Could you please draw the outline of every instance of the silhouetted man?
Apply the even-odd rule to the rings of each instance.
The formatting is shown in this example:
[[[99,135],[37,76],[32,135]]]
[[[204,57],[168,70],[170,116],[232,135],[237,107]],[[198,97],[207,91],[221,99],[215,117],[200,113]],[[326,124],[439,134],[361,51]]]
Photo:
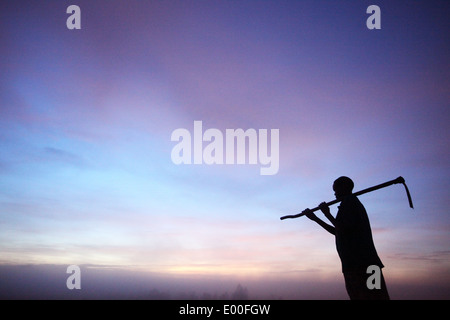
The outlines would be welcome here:
[[[389,299],[389,297],[381,269],[384,267],[376,251],[373,241],[371,229],[368,217],[364,207],[357,197],[352,194],[354,183],[349,177],[341,177],[334,181],[333,188],[336,198],[341,201],[336,217],[332,216],[328,207],[325,202],[321,203],[319,207],[325,216],[330,221],[332,226],[320,219],[309,209],[305,209],[306,216],[317,223],[330,233],[335,235],[337,252],[341,260],[343,274],[347,291],[351,300],[364,299]],[[378,266],[379,270],[381,289],[375,288],[369,289],[367,282],[372,273],[367,273],[367,268],[372,265]]]

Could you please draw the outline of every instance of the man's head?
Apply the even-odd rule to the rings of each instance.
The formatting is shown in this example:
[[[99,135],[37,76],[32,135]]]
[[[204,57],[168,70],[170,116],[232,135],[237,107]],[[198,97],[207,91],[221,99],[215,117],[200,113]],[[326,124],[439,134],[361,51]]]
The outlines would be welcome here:
[[[345,176],[340,177],[334,181],[333,185],[333,189],[335,192],[336,199],[339,199],[345,196],[352,194],[352,192],[354,185],[353,181],[349,178]]]

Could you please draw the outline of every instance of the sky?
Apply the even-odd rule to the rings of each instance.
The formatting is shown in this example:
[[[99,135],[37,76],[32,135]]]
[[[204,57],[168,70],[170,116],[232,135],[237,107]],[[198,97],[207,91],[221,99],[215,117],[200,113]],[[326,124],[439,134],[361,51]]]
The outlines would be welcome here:
[[[201,1],[80,1],[6,1],[0,7],[0,266],[4,287],[20,296],[28,286],[40,294],[41,271],[45,269],[48,285],[64,287],[53,296],[66,298],[75,293],[65,289],[66,265],[82,266],[83,295],[105,289],[104,277],[125,282],[129,275],[147,280],[145,290],[204,292],[232,292],[239,283],[248,289],[250,297],[347,299],[334,237],[306,218],[282,221],[278,218],[335,199],[331,186],[337,176],[350,176],[355,183],[355,191],[403,176],[410,190],[415,208],[410,210],[403,186],[395,185],[360,197],[368,212],[391,298],[450,299],[449,146],[450,90],[449,4],[445,1]],[[261,175],[262,164],[175,164],[171,156],[178,142],[170,138],[176,129],[186,129],[194,138],[194,121],[202,121],[203,131],[214,128],[225,136],[228,129],[279,130],[278,171],[271,175]],[[66,8],[74,3],[80,7],[81,29],[68,30]],[[367,7],[376,3],[381,11],[381,29],[367,29]]]

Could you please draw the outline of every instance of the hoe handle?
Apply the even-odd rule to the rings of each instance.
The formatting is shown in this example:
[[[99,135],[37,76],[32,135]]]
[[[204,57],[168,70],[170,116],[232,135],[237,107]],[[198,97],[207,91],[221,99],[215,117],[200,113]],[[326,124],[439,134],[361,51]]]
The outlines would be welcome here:
[[[406,185],[404,178],[400,176],[398,178],[372,187],[364,189],[360,191],[353,193],[353,195],[358,196],[367,193],[396,184],[403,184],[405,188],[407,195],[410,207],[413,208],[413,205],[411,196],[407,186]],[[281,217],[280,220],[282,220],[290,218],[297,218],[307,214],[302,212],[294,215],[289,215]],[[337,200],[333,200],[326,203],[327,207],[337,203],[341,201],[336,199]],[[312,212],[319,210],[319,207],[314,207],[316,208],[311,209]]]

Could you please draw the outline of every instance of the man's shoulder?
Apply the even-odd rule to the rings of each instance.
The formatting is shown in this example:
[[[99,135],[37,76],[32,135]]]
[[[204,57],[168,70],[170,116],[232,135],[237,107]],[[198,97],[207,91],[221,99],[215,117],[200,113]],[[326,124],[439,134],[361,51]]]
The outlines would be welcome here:
[[[351,194],[353,195],[346,196],[341,202],[341,206],[347,207],[346,206],[362,205],[362,204],[358,198],[355,195]]]
[[[360,213],[365,212],[365,208],[358,198],[357,197],[353,195],[349,195],[343,200],[342,201],[339,207],[339,211],[349,212],[356,213]]]

